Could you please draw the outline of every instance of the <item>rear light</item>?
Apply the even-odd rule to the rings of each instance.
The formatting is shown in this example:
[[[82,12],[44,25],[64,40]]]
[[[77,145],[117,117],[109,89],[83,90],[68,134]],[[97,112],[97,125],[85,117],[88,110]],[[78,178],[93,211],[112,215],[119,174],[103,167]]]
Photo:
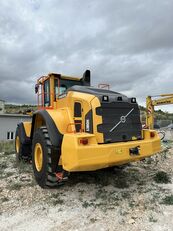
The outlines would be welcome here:
[[[105,95],[102,97],[102,101],[107,102],[109,101],[109,97]]]
[[[155,132],[150,132],[150,136],[151,138],[155,137]]]
[[[118,96],[117,99],[117,101],[122,101],[122,97],[120,96]]]
[[[88,143],[88,139],[84,138],[82,139],[80,139],[80,144],[87,145]]]
[[[136,98],[131,98],[131,102],[134,103],[136,103]]]

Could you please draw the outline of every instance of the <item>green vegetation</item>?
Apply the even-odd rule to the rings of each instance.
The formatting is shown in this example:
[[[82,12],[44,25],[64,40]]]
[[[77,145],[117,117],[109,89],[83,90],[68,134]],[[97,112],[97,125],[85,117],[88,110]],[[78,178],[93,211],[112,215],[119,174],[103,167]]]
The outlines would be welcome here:
[[[6,154],[14,154],[15,152],[15,148],[14,141],[10,141],[6,142],[5,141],[1,141],[0,144],[0,152],[4,152]]]
[[[53,206],[60,205],[64,204],[64,200],[61,198],[59,193],[55,193],[51,194],[50,200],[51,204],[55,205]],[[62,194],[61,195],[62,197]]]
[[[173,205],[173,195],[168,195],[170,196],[166,196],[162,201],[163,204],[168,205]]]
[[[165,183],[163,184],[171,183],[171,181],[170,177],[166,172],[162,171],[158,171],[155,175],[154,177],[154,181],[157,183]]]
[[[103,188],[99,188],[97,192],[96,190],[95,198],[98,199],[100,199],[104,201],[105,200],[107,199],[107,193],[105,189]]]
[[[25,114],[28,112],[26,111],[36,111],[37,109],[37,105],[29,105],[25,104],[21,105],[5,104],[5,109],[6,113],[10,113]],[[173,122],[173,113],[171,113],[165,112],[159,109],[160,110],[155,110],[155,119],[158,120],[172,120]],[[141,112],[141,116],[143,123],[145,120],[145,111],[146,111],[145,107],[141,106],[139,106]]]
[[[5,197],[1,198],[1,202],[3,203],[9,201],[9,198],[4,196]]]
[[[90,221],[92,223],[94,223],[98,220],[95,218],[91,218]]]
[[[21,183],[14,183],[10,185],[9,188],[11,190],[20,190],[22,186]]]
[[[20,174],[24,173],[28,173],[32,174],[32,169],[31,164],[27,163],[23,161],[21,161],[21,162],[17,164],[15,161],[14,166],[14,167],[18,168]]]
[[[173,120],[173,113],[163,112],[163,111],[159,109],[160,110],[156,110],[155,112],[155,116],[156,120]]]
[[[165,112],[159,109],[160,110],[155,110],[154,115],[155,115],[155,119],[158,120],[168,120],[173,121],[173,113],[171,113]],[[145,118],[146,116],[145,111],[146,113],[146,108],[142,106],[139,106],[141,114],[141,118],[143,122],[145,122]]]
[[[5,109],[6,113],[10,113],[11,115],[11,113],[18,114],[25,114],[30,111],[35,111],[37,110],[37,106],[35,105],[29,105],[25,104],[21,105],[5,104]]]
[[[1,170],[7,169],[6,168],[8,167],[6,162],[2,162],[1,164],[0,162],[0,166]]]
[[[152,222],[157,222],[157,218],[156,220],[151,214],[149,217],[149,221]]]
[[[64,200],[63,200],[59,198],[55,199],[52,201],[52,203],[54,206],[59,205],[60,205],[64,204]]]
[[[87,208],[93,205],[94,204],[88,203],[86,200],[84,203],[83,201],[82,207]]]

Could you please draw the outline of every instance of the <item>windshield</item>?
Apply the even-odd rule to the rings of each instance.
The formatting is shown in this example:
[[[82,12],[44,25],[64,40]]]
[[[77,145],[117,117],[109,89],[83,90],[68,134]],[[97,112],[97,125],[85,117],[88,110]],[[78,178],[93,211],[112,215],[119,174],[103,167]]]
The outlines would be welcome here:
[[[60,86],[58,90],[58,79],[55,79],[54,85],[55,87],[55,98],[56,98],[60,95],[64,94],[65,93],[67,89],[75,85],[82,85],[82,82],[73,80],[69,80],[61,79],[59,80],[59,84]]]

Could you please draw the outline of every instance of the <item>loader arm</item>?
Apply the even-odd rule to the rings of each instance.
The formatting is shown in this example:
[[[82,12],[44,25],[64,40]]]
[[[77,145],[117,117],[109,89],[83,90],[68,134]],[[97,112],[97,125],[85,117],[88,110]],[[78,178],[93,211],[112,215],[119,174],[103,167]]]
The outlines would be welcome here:
[[[166,105],[173,104],[173,94],[160,94],[162,95],[154,96],[147,96],[146,101],[146,124],[147,128],[152,129],[154,128],[154,108],[155,106]],[[156,99],[152,99],[152,97],[156,97]]]

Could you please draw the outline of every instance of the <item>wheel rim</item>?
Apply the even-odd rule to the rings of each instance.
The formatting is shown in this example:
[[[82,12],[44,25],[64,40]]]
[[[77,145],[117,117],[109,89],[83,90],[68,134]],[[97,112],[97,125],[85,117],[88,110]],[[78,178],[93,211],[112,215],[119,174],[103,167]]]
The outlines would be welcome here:
[[[42,168],[43,162],[43,154],[42,145],[41,147],[40,143],[37,143],[35,146],[34,154],[35,166],[37,171],[40,172]]]
[[[16,144],[15,142],[16,146],[16,152],[19,153],[20,147],[20,140],[18,135],[16,138]]]

